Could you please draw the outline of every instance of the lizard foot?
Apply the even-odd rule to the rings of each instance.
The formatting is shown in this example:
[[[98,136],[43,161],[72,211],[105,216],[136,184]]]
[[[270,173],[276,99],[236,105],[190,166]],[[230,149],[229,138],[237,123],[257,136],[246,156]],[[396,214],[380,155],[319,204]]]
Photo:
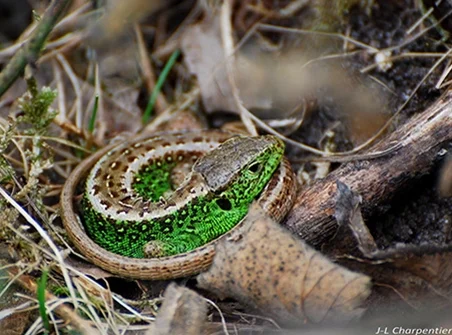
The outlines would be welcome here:
[[[155,258],[167,256],[167,252],[165,252],[167,245],[168,244],[163,241],[159,240],[153,240],[144,245],[143,250],[144,254],[146,258]]]

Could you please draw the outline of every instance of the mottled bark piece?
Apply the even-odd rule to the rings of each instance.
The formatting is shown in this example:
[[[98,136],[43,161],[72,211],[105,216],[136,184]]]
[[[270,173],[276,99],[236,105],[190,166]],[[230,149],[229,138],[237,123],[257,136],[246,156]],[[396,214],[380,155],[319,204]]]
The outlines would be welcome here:
[[[240,233],[236,233],[233,238],[223,240],[218,244],[213,264],[209,271],[198,276],[198,282],[201,287],[212,291],[221,297],[232,297],[274,318],[279,322],[294,325],[309,323],[345,323],[360,316],[364,310],[361,305],[370,293],[370,278],[342,267],[333,263],[321,254],[310,247],[266,216],[258,205],[254,204],[249,212],[246,223]]]
[[[147,335],[163,335],[178,334],[197,335],[202,334],[205,323],[207,311],[206,301],[199,295],[195,292],[186,288],[177,286],[175,283],[171,283],[167,288],[164,294],[164,301],[155,321]]]

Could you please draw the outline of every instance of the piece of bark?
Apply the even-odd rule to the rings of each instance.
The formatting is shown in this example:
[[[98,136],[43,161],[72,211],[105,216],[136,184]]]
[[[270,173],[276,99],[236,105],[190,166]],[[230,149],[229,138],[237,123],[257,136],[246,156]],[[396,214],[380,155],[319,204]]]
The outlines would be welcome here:
[[[447,91],[444,95],[423,112],[413,117],[407,122],[372,148],[371,152],[382,151],[398,144],[398,149],[387,155],[369,160],[363,160],[347,163],[331,173],[326,177],[303,189],[299,194],[292,210],[284,222],[285,226],[312,245],[318,246],[331,239],[337,228],[337,224],[333,216],[335,211],[336,201],[335,195],[337,190],[336,180],[346,184],[354,191],[360,194],[362,198],[362,208],[364,216],[370,214],[381,204],[389,201],[394,194],[408,184],[413,178],[417,178],[427,173],[438,158],[441,158],[440,152],[452,139],[452,91]]]
[[[160,335],[181,334],[194,335],[203,334],[207,312],[207,305],[205,300],[195,292],[187,288],[177,286],[175,283],[171,283],[164,292],[164,301],[159,311],[154,324],[152,325],[147,334],[150,335]]]
[[[280,323],[300,326],[309,323],[328,323],[343,324],[360,317],[364,310],[363,303],[370,293],[370,278],[333,263],[328,259],[269,218],[257,204],[253,204],[243,225],[232,237],[219,241],[213,263],[207,272],[200,274],[197,278],[199,286],[213,292],[221,297],[232,297],[273,318]]]

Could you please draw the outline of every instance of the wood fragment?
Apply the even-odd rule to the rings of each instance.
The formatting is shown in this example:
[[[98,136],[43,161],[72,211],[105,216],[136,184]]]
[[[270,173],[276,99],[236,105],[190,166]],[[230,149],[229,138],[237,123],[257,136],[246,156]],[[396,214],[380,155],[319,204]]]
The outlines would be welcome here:
[[[219,242],[211,268],[197,277],[199,286],[209,290],[221,297],[231,297],[273,318],[279,323],[299,326],[309,323],[343,324],[360,317],[364,310],[363,303],[370,293],[370,278],[334,263],[320,253],[310,247],[269,218],[257,204],[253,204],[243,226],[232,237]]]
[[[369,152],[385,150],[398,144],[398,149],[392,153],[385,156],[365,161],[358,161],[347,163],[331,173],[325,178],[302,190],[298,195],[294,206],[285,221],[285,226],[312,245],[318,246],[331,239],[337,228],[337,224],[333,216],[335,211],[336,201],[334,196],[337,191],[336,181],[340,181],[362,196],[362,208],[364,216],[371,214],[382,204],[391,200],[392,196],[409,184],[412,180],[428,173],[433,166],[438,160],[444,158],[440,154],[442,149],[452,140],[452,92],[448,91],[423,112],[418,114],[373,147]]]
[[[205,300],[199,295],[193,291],[186,288],[177,286],[175,283],[171,283],[165,291],[163,304],[159,311],[155,322],[147,334],[158,335],[181,334],[194,335],[203,334],[207,311],[207,305]]]

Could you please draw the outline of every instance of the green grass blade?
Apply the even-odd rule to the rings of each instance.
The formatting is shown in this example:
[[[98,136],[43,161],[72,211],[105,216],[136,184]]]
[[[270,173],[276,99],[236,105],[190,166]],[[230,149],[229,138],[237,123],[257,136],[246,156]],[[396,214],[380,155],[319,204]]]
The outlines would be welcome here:
[[[88,129],[89,133],[93,133],[95,125],[96,115],[97,117],[98,105],[99,97],[97,94],[95,97],[93,109],[89,122]]]
[[[149,121],[150,117],[155,105],[155,103],[163,85],[170,71],[171,70],[180,54],[180,50],[175,50],[172,54],[167,62],[164,67],[157,81],[153,91],[149,100],[144,114],[142,120],[143,124],[145,124]]]
[[[45,334],[49,334],[50,332],[50,326],[48,317],[46,311],[46,307],[45,305],[46,301],[45,297],[47,280],[48,274],[48,270],[44,270],[41,277],[38,281],[37,293],[37,297],[39,306],[39,312],[43,321],[43,325],[45,330]]]

